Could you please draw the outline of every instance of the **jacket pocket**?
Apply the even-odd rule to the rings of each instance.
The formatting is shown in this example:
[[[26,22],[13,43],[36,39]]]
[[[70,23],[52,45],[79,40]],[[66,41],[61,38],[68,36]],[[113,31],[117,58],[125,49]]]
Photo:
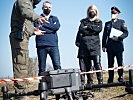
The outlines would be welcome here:
[[[18,26],[18,30],[16,34],[16,39],[23,40],[24,38],[25,25],[22,25],[22,24]]]
[[[17,52],[16,63],[22,65],[28,65],[28,59],[29,61],[28,55],[28,51],[17,50]],[[22,67],[21,69],[23,69]],[[25,68],[24,67],[24,69],[25,69]]]

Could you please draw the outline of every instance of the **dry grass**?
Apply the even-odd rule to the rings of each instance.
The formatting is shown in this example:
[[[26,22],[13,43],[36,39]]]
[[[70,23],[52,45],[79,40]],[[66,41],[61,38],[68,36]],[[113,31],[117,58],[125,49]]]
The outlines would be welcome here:
[[[93,97],[89,97],[89,100],[133,100],[133,94],[129,94],[126,92],[125,91],[125,87],[123,86],[120,86],[116,87],[104,88],[103,92],[96,91],[92,92],[93,91],[86,91],[91,93],[95,96]],[[0,87],[5,86],[3,85],[7,85],[9,87],[9,91],[13,92],[11,91],[13,91],[13,85],[12,83],[8,83],[4,84],[0,83]],[[36,90],[38,86],[38,81],[34,81],[36,82],[32,82],[31,86],[31,88],[32,86],[31,91],[33,90]],[[108,74],[106,73],[103,74],[104,79],[104,83],[105,83],[107,82]],[[39,100],[39,96],[30,96],[31,99],[29,100]],[[125,72],[124,75],[124,79],[127,80],[128,80],[128,72]],[[49,99],[47,100],[56,100],[54,99],[55,97],[53,96],[49,96]],[[117,82],[117,77],[118,79],[117,73],[115,73],[115,80],[113,81]],[[0,91],[0,100],[2,100],[2,94]],[[95,83],[97,83],[96,78],[95,76],[97,75],[94,75]],[[79,99],[80,100],[82,100],[81,96]],[[61,100],[63,100],[62,98]]]

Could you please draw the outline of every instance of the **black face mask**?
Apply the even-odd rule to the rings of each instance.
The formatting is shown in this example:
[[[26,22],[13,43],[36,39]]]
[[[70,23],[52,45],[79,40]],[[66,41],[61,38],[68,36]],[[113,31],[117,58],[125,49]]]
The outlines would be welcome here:
[[[90,18],[94,18],[96,14],[93,12],[89,12],[89,16]]]
[[[47,8],[48,9],[43,9],[43,12],[45,15],[49,15],[51,11],[51,10]]]
[[[38,4],[38,3],[42,1],[40,0],[33,0],[33,4],[34,6]]]

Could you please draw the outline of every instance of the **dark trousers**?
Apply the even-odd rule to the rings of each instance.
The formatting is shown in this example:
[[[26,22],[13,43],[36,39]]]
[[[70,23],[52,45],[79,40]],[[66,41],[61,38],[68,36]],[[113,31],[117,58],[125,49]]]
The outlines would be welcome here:
[[[86,72],[86,68],[83,58],[79,58],[79,64],[81,72]],[[84,82],[85,82],[85,74],[81,75],[81,81]]]
[[[86,71],[90,71],[94,69],[97,70],[101,70],[102,69],[101,64],[101,57],[99,56],[90,56],[82,58],[84,59],[84,62],[86,67]],[[87,75],[88,81],[87,79],[88,84],[91,83],[93,83],[93,73],[89,73],[91,74],[87,74]],[[102,73],[100,72],[98,72],[96,73],[98,82],[99,83],[103,82],[102,81]],[[94,64],[94,66],[92,66],[92,65],[92,60]]]
[[[37,47],[37,51],[39,66],[39,75],[40,75],[44,72],[46,71],[46,64],[47,54],[49,54],[50,58],[51,58],[54,69],[54,70],[61,69],[60,58],[59,50],[57,46],[52,47],[51,45],[51,47],[47,46],[40,46],[42,47]]]
[[[114,51],[109,51],[107,52],[108,60],[108,68],[113,68],[114,66],[114,59],[116,56],[118,66],[122,66],[123,64],[123,51],[119,52],[121,51],[118,52]],[[108,72],[109,76],[108,80],[109,84],[111,82],[113,82],[114,76],[114,70],[109,70]],[[118,72],[119,78],[123,77],[123,69],[118,69]]]

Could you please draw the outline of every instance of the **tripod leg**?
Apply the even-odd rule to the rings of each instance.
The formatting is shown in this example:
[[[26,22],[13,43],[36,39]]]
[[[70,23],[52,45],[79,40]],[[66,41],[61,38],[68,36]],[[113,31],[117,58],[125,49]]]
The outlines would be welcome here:
[[[68,87],[64,89],[66,90],[65,91],[68,97],[68,100],[73,100],[71,89]]]
[[[1,92],[3,92],[3,100],[10,100],[10,98],[8,94],[8,87],[7,86],[3,86],[1,89]]]
[[[39,87],[38,88],[40,92],[40,100],[47,100],[48,94],[47,87],[48,89],[47,84],[47,82],[42,80],[40,80]]]

